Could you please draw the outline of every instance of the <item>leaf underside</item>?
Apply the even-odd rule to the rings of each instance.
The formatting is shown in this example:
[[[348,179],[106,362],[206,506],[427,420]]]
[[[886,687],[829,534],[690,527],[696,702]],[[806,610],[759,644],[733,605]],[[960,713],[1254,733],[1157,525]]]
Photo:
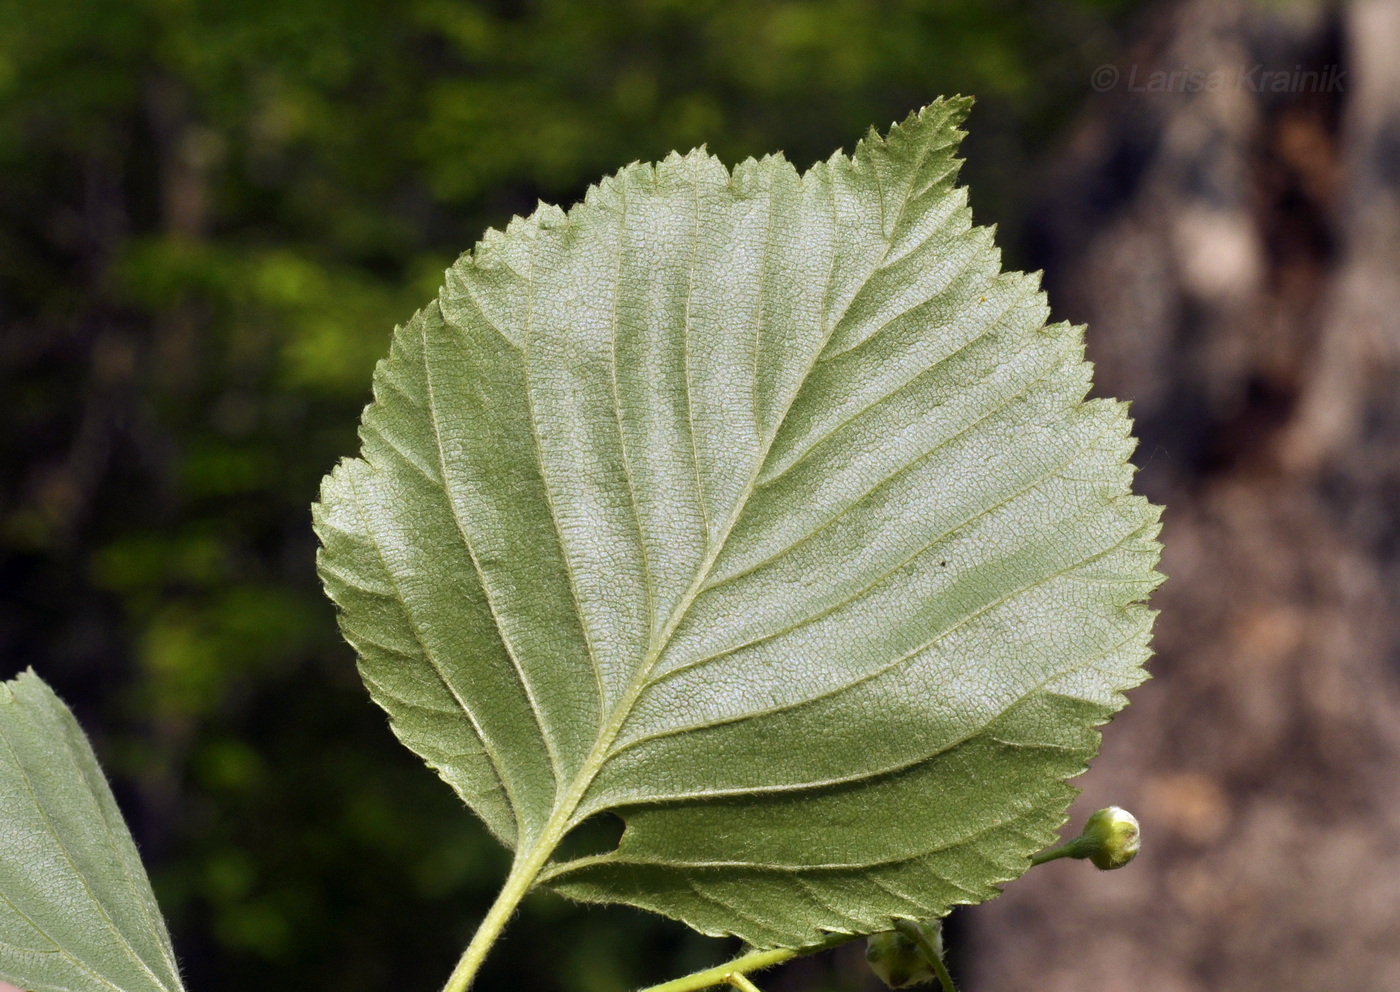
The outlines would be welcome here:
[[[990,897],[1054,836],[1104,723],[1143,675],[1153,614],[1141,603],[1158,581],[1157,509],[1131,493],[1130,424],[1121,403],[1084,399],[1091,381],[1080,329],[1052,324],[1035,276],[1002,272],[990,230],[972,226],[954,155],[969,101],[944,100],[802,174],[778,156],[727,168],[703,151],[623,168],[567,213],[547,205],[487,237],[450,269],[440,297],[397,331],[362,422],[363,457],[342,462],[325,481],[316,514],[322,576],[369,689],[402,741],[428,761],[517,856],[553,851],[564,831],[603,811],[617,813],[627,825],[616,851],[546,866],[540,880],[576,899],[631,903],[758,946],[807,946],[829,932],[865,933]]]
[[[179,992],[182,987],[168,934],[135,846],[87,740],[67,708],[37,676],[30,671],[0,685],[0,979],[30,992]]]

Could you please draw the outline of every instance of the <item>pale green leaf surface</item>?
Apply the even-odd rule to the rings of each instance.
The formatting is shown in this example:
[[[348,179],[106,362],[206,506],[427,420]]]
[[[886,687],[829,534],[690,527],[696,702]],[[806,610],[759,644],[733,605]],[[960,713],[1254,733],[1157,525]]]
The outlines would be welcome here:
[[[986,898],[1053,837],[1104,723],[1143,676],[1152,615],[1141,602],[1157,583],[1157,510],[1130,492],[1130,425],[1121,404],[1091,400],[1080,329],[1053,324],[1035,277],[1002,272],[989,230],[972,227],[954,156],[966,101],[942,101],[801,175],[779,156],[728,169],[702,151],[621,170],[566,213],[550,206],[487,237],[452,267],[439,298],[397,331],[362,424],[363,453],[328,476],[316,513],[322,574],[369,687],[403,741],[426,759],[519,857],[544,861],[566,830],[599,812],[617,812],[628,826],[616,852],[545,866],[542,879],[576,899],[630,902],[763,947],[809,945],[825,931],[868,932]]]
[[[32,992],[176,992],[182,988],[169,937],[135,846],[89,744],[70,712],[41,679],[29,671],[0,686],[0,979]]]

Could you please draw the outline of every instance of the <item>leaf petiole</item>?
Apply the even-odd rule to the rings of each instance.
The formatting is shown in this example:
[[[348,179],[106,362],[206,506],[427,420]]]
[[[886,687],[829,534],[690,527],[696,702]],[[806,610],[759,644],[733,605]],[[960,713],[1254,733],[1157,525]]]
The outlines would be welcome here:
[[[720,965],[643,989],[638,992],[695,992],[725,984],[752,992],[754,986],[744,975],[793,959],[826,950],[859,939],[862,935],[835,934],[820,943],[799,949],[783,948],[751,951]]]

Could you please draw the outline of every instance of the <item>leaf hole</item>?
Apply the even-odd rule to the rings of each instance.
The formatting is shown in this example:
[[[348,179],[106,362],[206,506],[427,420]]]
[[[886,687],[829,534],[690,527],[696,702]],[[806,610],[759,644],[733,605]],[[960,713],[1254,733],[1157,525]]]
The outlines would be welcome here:
[[[590,816],[567,833],[561,841],[555,855],[555,860],[562,862],[577,858],[603,854],[616,850],[625,828],[624,820],[615,813],[605,811]]]

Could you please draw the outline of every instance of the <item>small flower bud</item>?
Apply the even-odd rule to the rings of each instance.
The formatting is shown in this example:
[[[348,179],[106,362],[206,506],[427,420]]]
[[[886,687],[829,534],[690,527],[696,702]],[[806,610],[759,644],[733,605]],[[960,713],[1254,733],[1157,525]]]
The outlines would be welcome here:
[[[871,935],[867,941],[866,959],[873,973],[892,989],[904,988],[933,980],[937,974],[914,941],[902,933],[892,930]],[[913,924],[922,930],[929,942],[941,955],[943,951],[940,920]]]
[[[1111,806],[1096,811],[1088,820],[1079,838],[1073,843],[1083,851],[1074,856],[1088,859],[1101,870],[1110,870],[1122,867],[1131,861],[1138,854],[1140,843],[1140,826],[1133,814],[1119,807]]]

